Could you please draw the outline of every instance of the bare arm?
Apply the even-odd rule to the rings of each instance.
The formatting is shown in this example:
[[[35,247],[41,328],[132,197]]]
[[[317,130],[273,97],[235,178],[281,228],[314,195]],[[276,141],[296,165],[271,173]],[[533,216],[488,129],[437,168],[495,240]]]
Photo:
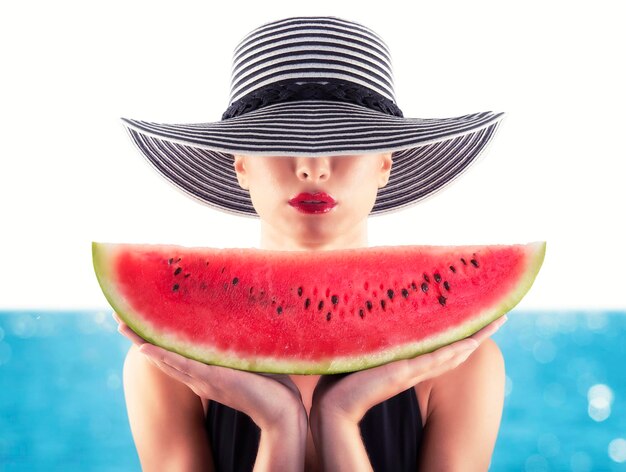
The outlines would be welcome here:
[[[365,472],[373,471],[368,455],[362,440],[359,425],[348,419],[340,416],[318,415],[316,425],[313,429],[316,447],[322,463],[322,470],[341,472],[350,472],[354,471]]]
[[[489,462],[500,420],[504,374],[502,357],[496,344],[488,339],[507,319],[502,318],[487,325],[469,338],[458,341],[429,353],[341,376],[321,376],[313,395],[310,418],[313,439],[325,470],[372,470],[357,425],[369,408],[403,391],[429,379],[435,379],[429,402],[429,417],[425,430],[430,439],[425,441],[421,470],[429,471],[486,470],[482,465]],[[473,362],[458,368],[471,357]],[[465,415],[462,421],[458,421],[457,415]],[[480,343],[487,343],[487,347],[482,347]],[[466,441],[469,435],[473,441]]]
[[[120,325],[118,330],[134,343],[128,353],[124,367],[124,382],[129,419],[143,470],[178,471],[214,470],[209,440],[204,426],[205,418],[201,398],[212,398],[249,415],[262,430],[254,471],[303,471],[307,430],[307,416],[298,389],[288,376],[267,374],[263,375],[203,364],[147,343],[114,315]]]
[[[214,466],[209,441],[204,426],[204,412],[200,398],[185,385],[173,379],[152,363],[132,345],[126,357],[123,370],[124,393],[131,430],[143,472],[160,471],[192,471],[199,470],[214,471]]]
[[[269,428],[262,429],[258,451],[254,467],[254,472],[265,471],[304,471],[304,465],[306,438],[308,425],[305,416],[298,426],[293,420],[287,421],[283,424],[277,424]]]
[[[445,471],[487,471],[493,452],[501,419],[504,397],[504,384],[505,374],[504,361],[500,350],[493,340],[487,338],[472,354],[467,360],[456,368],[434,379],[429,399],[428,418],[425,426],[419,471]]]

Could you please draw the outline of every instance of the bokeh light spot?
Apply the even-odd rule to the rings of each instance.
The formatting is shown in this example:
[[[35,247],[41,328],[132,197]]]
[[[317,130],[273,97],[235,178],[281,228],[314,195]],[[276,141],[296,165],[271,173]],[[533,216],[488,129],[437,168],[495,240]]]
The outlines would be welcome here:
[[[35,333],[36,329],[36,324],[31,315],[24,313],[26,314],[21,314],[12,320],[13,322],[11,327],[13,334],[17,337],[24,338],[28,338],[32,337]]]
[[[533,349],[533,354],[535,359],[538,362],[545,364],[553,361],[556,355],[556,348],[553,343],[549,340],[539,340],[534,344]]]
[[[622,438],[616,438],[609,443],[608,450],[608,454],[611,459],[616,462],[621,463],[626,462],[626,439]]]
[[[513,382],[511,378],[507,375],[505,377],[505,387],[504,394],[505,392],[505,397],[509,396],[512,392],[513,388]]]
[[[111,370],[108,374],[106,383],[109,390],[116,390],[120,388],[121,382],[120,378],[117,372]]]
[[[586,324],[588,328],[593,331],[602,332],[606,330],[607,325],[608,321],[606,313],[601,311],[590,311],[586,313]]]
[[[548,463],[546,459],[542,455],[538,454],[534,454],[526,458],[524,472],[544,472],[549,470]]]
[[[560,450],[560,442],[556,435],[550,433],[547,433],[540,435],[537,441],[537,447],[539,451],[543,456],[548,457],[555,457],[559,454]]]
[[[584,452],[575,452],[570,458],[570,467],[572,472],[590,472],[592,469],[593,463],[590,456]]]
[[[608,386],[604,384],[596,384],[588,389],[587,396],[589,403],[594,405],[595,407],[600,408],[607,406],[610,406],[613,402],[613,393],[612,389]]]
[[[543,395],[544,400],[549,407],[557,408],[562,407],[565,403],[567,398],[566,391],[563,385],[559,383],[551,383],[546,386],[544,390]]]

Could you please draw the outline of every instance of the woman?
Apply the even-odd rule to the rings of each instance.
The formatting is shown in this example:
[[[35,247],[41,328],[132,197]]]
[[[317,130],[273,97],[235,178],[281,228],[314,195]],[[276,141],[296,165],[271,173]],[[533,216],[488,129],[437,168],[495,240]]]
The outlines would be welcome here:
[[[167,125],[125,120],[132,139],[156,170],[181,189],[209,206],[235,214],[261,218],[261,249],[313,251],[368,247],[367,216],[396,210],[426,198],[458,176],[479,155],[495,131],[501,116],[487,113],[442,120],[404,119],[395,101],[388,50],[378,35],[360,24],[332,17],[288,18],[263,25],[247,35],[235,50],[230,103],[220,122],[197,125]],[[133,341],[124,365],[124,387],[131,428],[143,470],[219,470],[326,471],[408,470],[487,471],[496,439],[503,405],[504,365],[499,347],[489,338],[507,318],[501,318],[469,337],[428,354],[345,375],[281,375],[259,374],[199,363],[150,344],[135,334],[114,313],[120,332]],[[298,204],[305,198],[317,198],[327,203]]]

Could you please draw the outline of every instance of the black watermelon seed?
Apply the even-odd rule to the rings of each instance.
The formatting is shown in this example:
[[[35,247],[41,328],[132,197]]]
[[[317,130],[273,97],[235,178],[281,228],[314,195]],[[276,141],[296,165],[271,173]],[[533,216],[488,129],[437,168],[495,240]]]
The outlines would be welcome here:
[[[182,270],[183,269],[179,267],[179,268],[176,269],[174,273],[174,275],[178,275]]]
[[[364,311],[361,307],[361,309],[359,309],[359,314],[361,318],[364,318]]]
[[[403,288],[402,290],[402,294],[404,298],[407,298],[409,294],[408,290]]]
[[[373,306],[371,301],[367,300],[369,301],[366,301],[366,304],[368,311],[372,312],[371,311]]]
[[[179,289],[179,285],[178,284],[174,284],[173,287],[173,289],[171,290],[175,291]]]
[[[209,265],[209,261],[206,261],[206,265],[208,266]]]
[[[450,287],[448,281],[445,281],[444,284],[445,289],[449,291],[450,289]]]
[[[455,273],[456,273],[456,270],[454,266],[452,265],[449,267],[452,272]]]
[[[385,300],[383,299],[381,299],[381,306],[384,311],[385,309]]]
[[[237,284],[239,280],[236,276],[232,281],[233,286],[234,285],[238,285]]]
[[[186,278],[190,276],[192,274],[188,273],[183,276]]]
[[[427,274],[425,272],[423,275],[424,280],[429,283],[430,281],[430,280]]]
[[[298,290],[298,295],[301,296],[302,294],[302,287],[299,287]]]
[[[417,287],[414,281],[413,283],[412,281],[411,285],[412,289],[416,291],[417,291]]]
[[[176,261],[176,262],[180,262],[181,260],[180,256]]]
[[[428,285],[426,283],[422,283],[421,288],[424,293],[426,293],[428,290]]]
[[[225,267],[223,267],[221,271],[221,273],[223,273],[225,269]]]
[[[278,307],[277,308],[277,313],[280,314],[281,314],[283,310],[281,306],[280,306]]]
[[[471,264],[478,268],[479,266],[478,262],[474,259],[471,259]]]
[[[250,287],[249,291],[250,295],[251,293],[252,295],[253,287]]]
[[[441,276],[437,273],[435,273],[434,276],[435,281],[438,283],[441,281]]]
[[[388,289],[387,292],[388,297],[393,300],[394,292],[392,289]]]
[[[446,297],[445,297],[441,295],[440,295],[438,299],[440,304],[443,306],[445,306],[446,301]]]
[[[324,305],[324,301],[322,300],[321,300],[318,305],[318,310],[321,310],[322,309]]]
[[[461,260],[464,265],[467,265],[467,263],[464,258],[459,259]]]
[[[327,321],[330,321],[331,317],[331,312],[328,312],[326,316]]]
[[[171,258],[168,260],[168,264],[171,265],[173,262],[173,258]]]
[[[309,307],[310,305],[310,300],[308,297],[305,301],[305,309]]]
[[[337,295],[333,295],[331,298],[331,300],[333,304],[333,305],[337,305],[338,303],[338,297]]]

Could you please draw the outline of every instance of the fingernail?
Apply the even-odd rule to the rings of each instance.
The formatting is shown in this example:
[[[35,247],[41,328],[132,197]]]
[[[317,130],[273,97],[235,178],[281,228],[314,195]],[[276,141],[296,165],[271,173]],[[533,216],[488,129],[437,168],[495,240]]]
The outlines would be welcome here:
[[[468,342],[467,346],[464,348],[467,350],[471,350],[475,349],[478,345],[478,343],[476,340],[472,339],[471,338]]]

